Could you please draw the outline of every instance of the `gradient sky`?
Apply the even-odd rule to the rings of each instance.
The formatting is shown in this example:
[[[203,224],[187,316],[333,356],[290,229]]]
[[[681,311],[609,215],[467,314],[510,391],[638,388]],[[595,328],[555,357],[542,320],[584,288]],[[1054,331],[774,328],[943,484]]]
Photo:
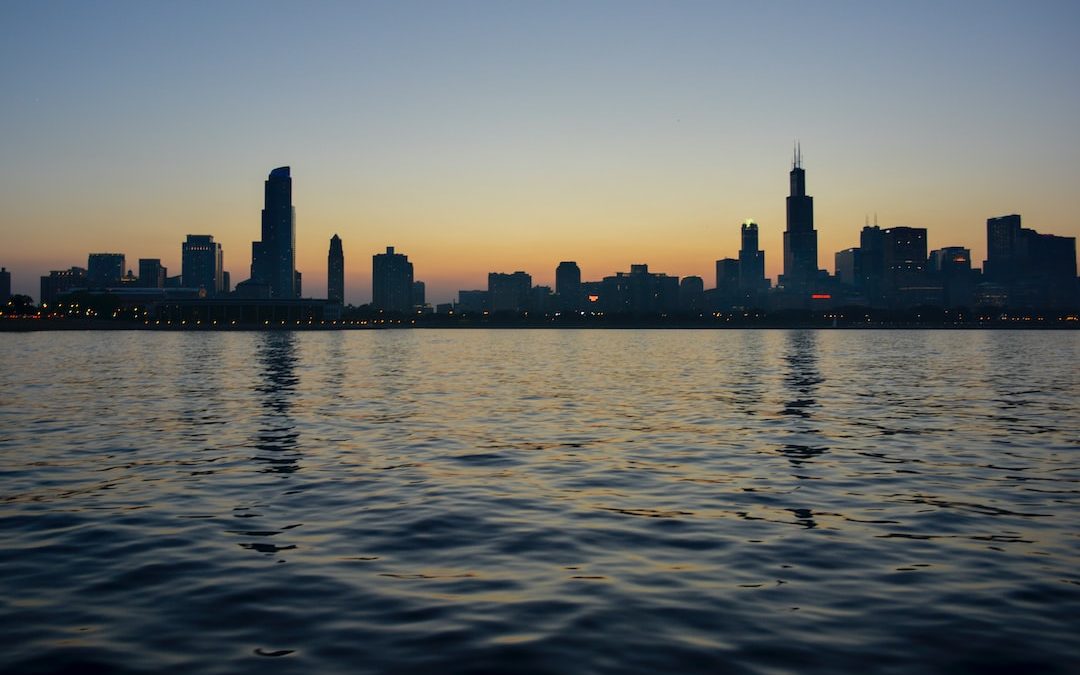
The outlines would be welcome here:
[[[371,255],[392,244],[410,257],[431,301],[450,301],[461,288],[485,288],[488,271],[528,270],[536,283],[551,283],[559,260],[577,260],[588,280],[643,262],[669,275],[700,275],[713,287],[715,259],[737,255],[740,222],[752,217],[760,224],[768,276],[779,274],[792,141],[800,138],[819,234],[820,266],[832,270],[834,251],[855,245],[867,214],[883,225],[928,227],[930,247],[968,245],[977,264],[985,256],[985,219],[1020,212],[1027,228],[1080,237],[1080,2],[517,2],[23,2],[0,4],[0,139],[0,263],[12,271],[14,291],[37,297],[40,274],[85,263],[88,251],[123,251],[133,269],[139,257],[161,257],[172,275],[180,273],[180,244],[187,233],[209,233],[222,243],[233,284],[248,277],[251,241],[259,236],[263,179],[277,165],[293,167],[298,257],[306,296],[325,296],[328,239],[337,232],[345,242],[347,302],[369,302]]]

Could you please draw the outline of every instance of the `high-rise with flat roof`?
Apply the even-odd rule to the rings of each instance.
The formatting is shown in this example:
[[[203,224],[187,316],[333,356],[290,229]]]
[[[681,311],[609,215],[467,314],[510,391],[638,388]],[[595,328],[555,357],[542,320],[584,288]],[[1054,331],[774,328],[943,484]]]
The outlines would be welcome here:
[[[396,253],[393,246],[388,246],[385,253],[374,255],[372,273],[372,304],[375,309],[396,312],[410,312],[413,307],[412,295],[414,276],[413,265],[404,254]]]
[[[101,288],[118,285],[125,274],[125,256],[121,253],[91,253],[88,257],[88,265],[86,271],[86,282],[90,287]]]
[[[161,265],[161,259],[153,259],[139,258],[138,275],[138,283],[140,287],[155,288],[163,288],[165,285],[165,280],[167,276],[167,269]]]
[[[532,276],[522,271],[517,271],[511,274],[493,272],[488,274],[488,294],[491,312],[510,311],[516,312],[525,311],[529,305],[529,294],[532,287]]]
[[[984,264],[984,274],[987,281],[1005,284],[1011,283],[1019,275],[1021,228],[1021,215],[1012,214],[987,219],[987,258]]]
[[[181,272],[182,282],[185,287],[200,289],[207,296],[216,296],[224,290],[223,257],[220,243],[216,243],[211,235],[189,235],[182,245],[182,268]]]
[[[581,270],[575,261],[563,261],[557,266],[555,275],[556,281],[556,293],[558,297],[560,308],[566,311],[579,311],[582,303],[581,278]]]

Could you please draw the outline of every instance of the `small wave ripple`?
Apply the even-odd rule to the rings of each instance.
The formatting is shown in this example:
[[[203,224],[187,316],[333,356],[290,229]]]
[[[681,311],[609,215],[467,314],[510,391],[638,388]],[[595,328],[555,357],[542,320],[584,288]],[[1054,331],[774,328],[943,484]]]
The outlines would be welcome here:
[[[476,331],[328,333],[0,334],[0,624],[6,637],[0,671],[24,673],[568,673],[1072,673],[1080,669],[1080,532],[1079,340],[1074,333],[905,331]]]

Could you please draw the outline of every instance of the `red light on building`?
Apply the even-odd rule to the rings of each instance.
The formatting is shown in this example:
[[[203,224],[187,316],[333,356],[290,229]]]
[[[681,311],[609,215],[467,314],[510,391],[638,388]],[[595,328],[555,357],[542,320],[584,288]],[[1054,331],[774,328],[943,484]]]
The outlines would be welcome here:
[[[587,298],[590,303],[594,303],[598,301],[599,300],[599,296],[594,294],[591,294],[587,296]]]
[[[812,294],[811,297],[812,300],[824,300],[831,299],[831,294],[825,294]]]

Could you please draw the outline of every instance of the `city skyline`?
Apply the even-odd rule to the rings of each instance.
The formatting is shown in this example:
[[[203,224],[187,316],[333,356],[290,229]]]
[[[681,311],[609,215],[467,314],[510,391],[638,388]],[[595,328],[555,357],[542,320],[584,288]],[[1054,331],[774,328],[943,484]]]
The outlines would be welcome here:
[[[1080,114],[1080,57],[1070,35],[1080,10],[1071,3],[1048,3],[1038,13],[998,2],[877,8],[834,2],[807,10],[794,4],[749,8],[597,3],[580,6],[469,4],[467,9],[420,3],[399,7],[328,7],[316,14],[273,3],[263,5],[257,31],[246,30],[251,4],[219,8],[114,4],[58,12],[30,5],[8,8],[13,37],[1,47],[10,102],[0,117],[15,133],[0,169],[0,248],[16,292],[36,296],[37,278],[49,270],[81,265],[87,252],[122,250],[129,263],[157,256],[170,271],[182,268],[178,243],[188,233],[210,233],[221,246],[234,283],[246,278],[245,261],[263,196],[252,178],[285,163],[297,170],[296,270],[307,273],[304,296],[325,297],[325,242],[336,232],[348,245],[345,299],[356,304],[370,298],[372,278],[362,258],[393,244],[414,262],[432,303],[450,301],[459,288],[481,288],[489,270],[527,270],[537,284],[554,285],[554,264],[572,258],[590,280],[639,262],[677,276],[712,278],[714,261],[739,254],[739,222],[756,221],[769,279],[782,274],[785,176],[792,140],[801,139],[815,207],[819,267],[834,272],[833,253],[858,244],[861,226],[876,213],[881,226],[927,228],[929,248],[970,246],[976,266],[985,258],[985,219],[1018,212],[1038,231],[1080,236],[1071,199],[1080,135],[1072,121]],[[265,43],[289,57],[269,57]],[[284,104],[275,92],[292,91]]]
[[[741,224],[739,257],[717,259],[709,299],[686,300],[705,293],[703,276],[670,274],[648,270],[648,262],[630,263],[629,277],[624,271],[601,277],[606,287],[602,292],[598,280],[586,291],[576,261],[561,261],[554,273],[555,284],[534,283],[531,273],[488,272],[487,290],[458,289],[451,301],[474,309],[547,311],[543,295],[568,284],[571,265],[581,297],[574,301],[557,291],[564,309],[586,309],[577,303],[590,293],[596,309],[642,312],[756,307],[801,308],[808,299],[833,299],[871,306],[970,306],[976,302],[975,287],[981,279],[992,284],[982,289],[982,298],[991,304],[1008,304],[1007,298],[1038,306],[1046,299],[1054,307],[1071,306],[1077,285],[1076,239],[1022,227],[1021,214],[991,216],[986,222],[987,258],[980,269],[968,246],[927,247],[928,229],[903,226],[884,228],[866,223],[860,232],[858,245],[833,252],[834,273],[820,267],[812,197],[808,195],[800,145],[796,143],[792,156],[783,257],[784,274],[778,275],[775,298],[767,298],[773,280],[763,275],[766,253],[760,249],[758,225],[751,219]],[[296,219],[290,166],[272,169],[265,183],[265,207],[262,212],[261,240],[252,242],[251,277],[231,288],[229,271],[222,268],[223,250],[211,235],[188,235],[182,245],[183,265],[181,276],[169,277],[159,258],[138,260],[138,276],[125,264],[125,253],[89,252],[87,267],[54,270],[41,278],[39,303],[53,302],[67,289],[120,287],[171,288],[205,297],[230,296],[236,301],[265,300],[289,301],[316,297],[301,294],[302,271],[295,269]],[[354,303],[399,313],[422,308],[427,300],[425,282],[415,279],[413,263],[389,245],[383,254],[373,254],[371,300]],[[346,265],[341,237],[332,235],[326,266],[326,299],[337,306],[352,305],[343,291]],[[625,298],[612,305],[601,297],[644,292],[642,284],[661,284],[646,294],[654,299],[644,304]],[[5,269],[7,287],[11,276]]]

